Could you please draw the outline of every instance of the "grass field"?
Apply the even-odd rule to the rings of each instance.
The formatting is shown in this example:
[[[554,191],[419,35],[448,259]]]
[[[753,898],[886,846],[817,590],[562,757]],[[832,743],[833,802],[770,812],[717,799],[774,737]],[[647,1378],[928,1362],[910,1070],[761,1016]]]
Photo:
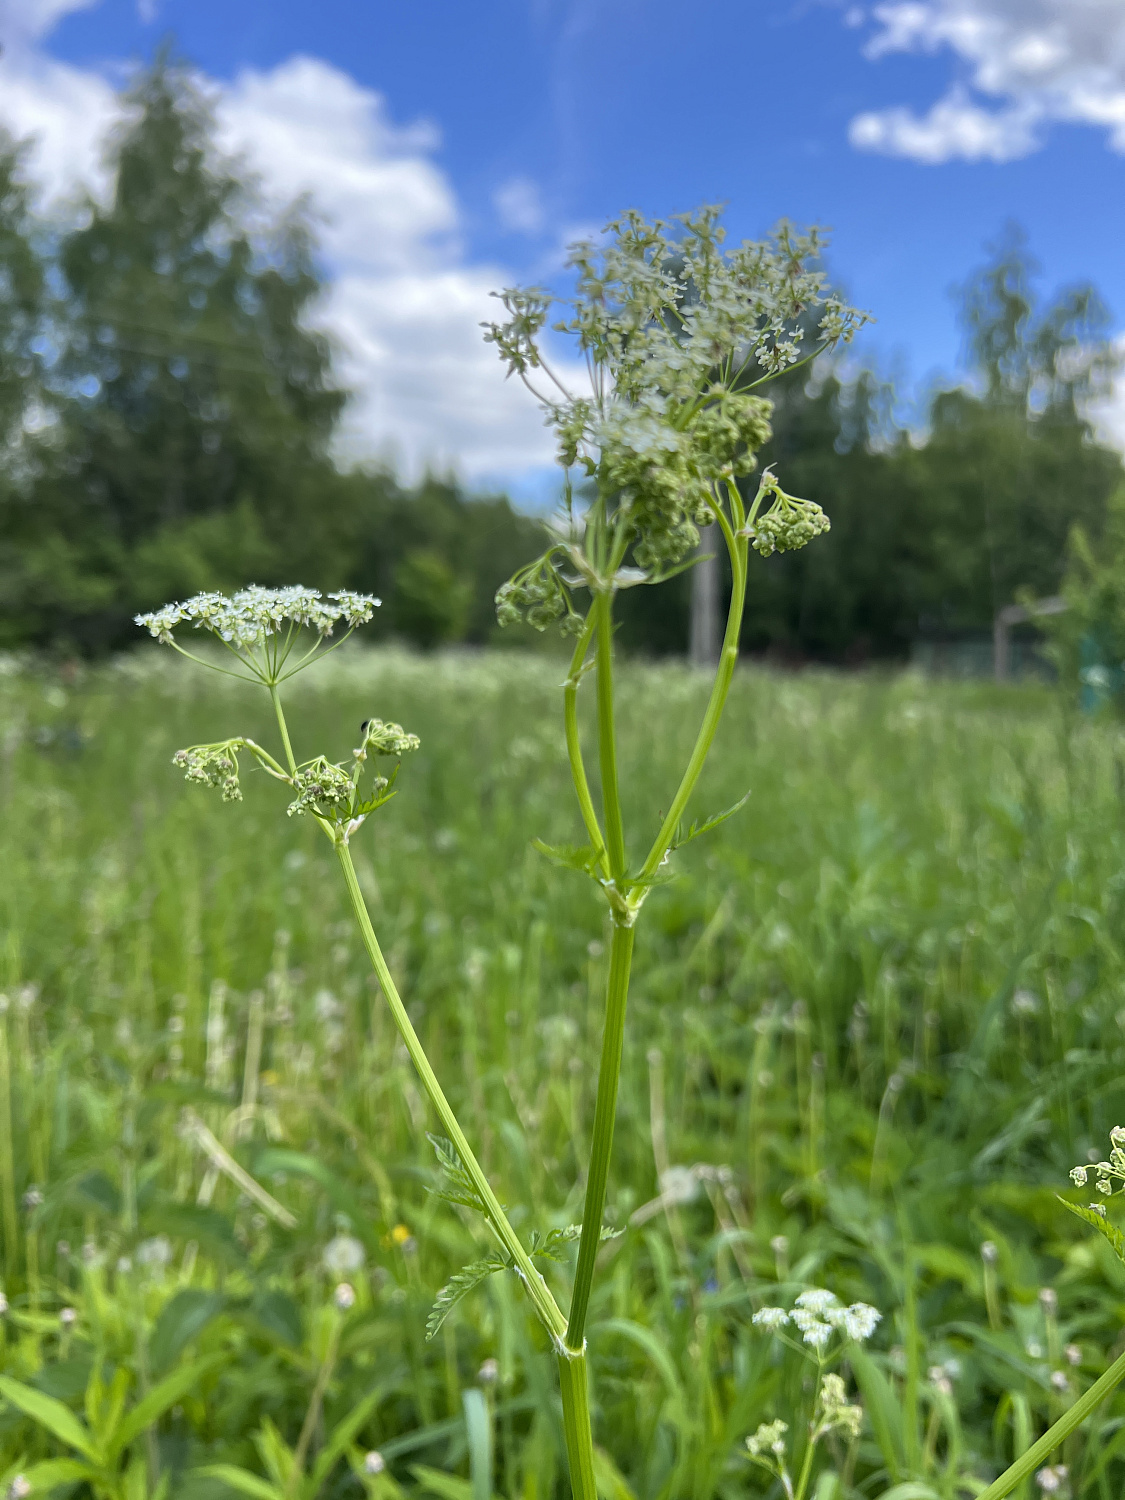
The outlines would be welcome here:
[[[884,1321],[850,1373],[868,1414],[858,1445],[826,1452],[816,1497],[965,1495],[1023,1450],[1121,1350],[1125,1266],[1057,1201],[1074,1163],[1100,1159],[1125,1111],[1125,739],[1114,727],[1067,719],[1048,690],[747,670],[738,678],[697,813],[752,795],[742,813],[677,857],[679,879],[652,894],[639,930],[610,1201],[621,1236],[605,1246],[589,1332],[608,1495],[670,1500],[772,1493],[742,1446],[759,1422],[798,1412],[808,1382],[800,1358],[750,1324],[753,1310],[815,1284],[879,1307]],[[424,1322],[438,1287],[482,1248],[472,1223],[436,1197],[427,1109],[365,965],[332,852],[313,826],[285,817],[285,790],[249,774],[241,805],[185,784],[168,762],[177,746],[243,732],[272,746],[268,699],[148,652],[67,679],[11,667],[0,683],[0,1227],[3,1243],[2,1371],[98,1421],[183,1369],[183,1393],[138,1440],[141,1468],[121,1464],[120,1495],[138,1500],[166,1473],[174,1492],[219,1496],[225,1485],[199,1467],[234,1462],[276,1481],[291,1500],[398,1493],[546,1500],[565,1491],[552,1361],[512,1282],[495,1275],[426,1343]],[[580,1158],[592,1117],[606,932],[590,885],[535,853],[529,840],[578,838],[560,725],[561,662],[519,653],[425,658],[356,649],[294,687],[290,720],[299,756],[343,757],[372,712],[422,736],[393,801],[352,845],[376,925],[431,1058],[520,1228],[563,1226],[581,1216]],[[623,792],[634,822],[654,826],[686,755],[707,684],[684,667],[636,665],[621,679]],[[1069,1444],[1058,1492],[1114,1500],[1125,1491],[1125,1400],[1116,1398]],[[10,1402],[0,1412],[0,1481],[67,1449]],[[319,1481],[287,1479],[273,1436],[329,1455],[337,1422],[365,1402]],[[218,1141],[270,1196],[258,1202],[216,1167]],[[331,1294],[344,1273],[358,1296],[342,1318]],[[361,1455],[376,1448],[387,1468],[370,1474]]]

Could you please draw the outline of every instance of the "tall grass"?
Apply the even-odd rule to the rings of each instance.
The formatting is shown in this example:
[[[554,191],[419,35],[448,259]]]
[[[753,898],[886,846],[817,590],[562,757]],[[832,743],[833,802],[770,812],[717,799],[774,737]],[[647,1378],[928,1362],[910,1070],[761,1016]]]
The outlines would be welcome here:
[[[913,1480],[944,1496],[1005,1466],[1117,1353],[1125,1277],[1106,1246],[1063,1213],[1053,1195],[1125,1115],[1125,818],[1122,741],[1114,728],[1068,721],[1044,691],[748,670],[738,676],[696,814],[753,794],[742,814],[676,857],[679,879],[652,895],[629,1019],[609,1204],[624,1235],[607,1245],[590,1315],[598,1330],[595,1424],[607,1493],[681,1498],[764,1493],[738,1449],[745,1434],[798,1399],[802,1371],[749,1323],[754,1307],[816,1283],[884,1310],[875,1350],[852,1368],[869,1414],[859,1448],[835,1470],[870,1494]],[[333,1275],[323,1251],[340,1229],[362,1241],[366,1261],[324,1398],[323,1427],[379,1387],[356,1443],[382,1452],[397,1484],[423,1487],[471,1470],[465,1391],[486,1389],[498,1495],[545,1497],[562,1490],[562,1444],[548,1355],[499,1277],[459,1307],[434,1344],[423,1337],[433,1293],[475,1251],[474,1228],[428,1192],[434,1160],[417,1142],[428,1111],[370,980],[328,849],[312,827],[278,817],[284,791],[255,776],[232,808],[183,783],[167,763],[175,747],[231,730],[270,742],[269,705],[238,687],[143,653],[69,679],[13,668],[0,682],[0,989],[0,1225],[8,1371],[72,1402],[86,1385],[95,1348],[133,1366],[177,1288],[213,1296],[180,1344],[224,1353],[197,1405],[187,1402],[159,1426],[160,1462],[186,1487],[191,1468],[218,1459],[260,1468],[266,1416],[295,1444],[309,1411]],[[293,736],[343,751],[372,711],[422,735],[393,805],[352,845],[361,881],[416,1027],[504,1202],[538,1225],[571,1223],[582,1211],[575,1148],[591,1129],[606,933],[590,886],[529,848],[528,829],[555,843],[577,837],[557,711],[563,662],[515,654],[431,657],[353,650],[290,692]],[[668,805],[708,684],[681,666],[632,666],[619,681],[626,810]],[[1074,1494],[1120,1494],[1125,1407],[1118,1398],[1068,1452]],[[227,1148],[295,1228],[217,1170],[206,1132]],[[0,1438],[13,1464],[51,1447],[9,1408]],[[324,1482],[332,1493],[389,1483],[343,1464]],[[175,1256],[157,1275],[150,1246],[164,1234]]]

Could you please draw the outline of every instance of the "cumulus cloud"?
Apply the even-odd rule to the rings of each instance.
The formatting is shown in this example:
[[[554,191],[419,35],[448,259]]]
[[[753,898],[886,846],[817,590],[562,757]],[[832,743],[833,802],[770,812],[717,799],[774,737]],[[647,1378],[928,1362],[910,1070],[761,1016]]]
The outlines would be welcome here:
[[[935,53],[948,49],[966,69],[971,86],[985,102],[976,101],[959,85],[922,116],[903,106],[860,114],[850,123],[852,145],[933,164],[953,159],[1007,161],[1037,150],[1052,123],[1079,123],[1107,130],[1110,147],[1125,154],[1125,7],[1120,0],[897,0],[873,8],[877,28],[865,50],[872,60],[894,53]]]
[[[267,72],[246,70],[225,86],[202,79],[214,101],[220,146],[255,174],[263,200],[278,209],[304,196],[316,218],[330,278],[313,317],[335,338],[340,376],[356,394],[344,420],[340,451],[349,458],[386,458],[412,479],[426,467],[452,468],[468,479],[495,481],[542,468],[552,460],[551,442],[534,402],[517,382],[507,381],[493,349],[483,343],[479,323],[497,314],[490,291],[514,280],[510,270],[467,262],[459,240],[460,209],[449,182],[434,160],[438,134],[428,123],[403,127],[391,120],[383,97],[321,60],[298,56]],[[35,45],[34,19],[42,13],[44,0],[0,1],[0,41],[18,35],[19,43],[0,55],[0,122],[17,135],[34,137],[30,171],[55,205],[77,195],[82,185],[105,190],[100,144],[119,114],[112,87],[103,75],[59,63]],[[56,18],[76,0],[46,0]]]

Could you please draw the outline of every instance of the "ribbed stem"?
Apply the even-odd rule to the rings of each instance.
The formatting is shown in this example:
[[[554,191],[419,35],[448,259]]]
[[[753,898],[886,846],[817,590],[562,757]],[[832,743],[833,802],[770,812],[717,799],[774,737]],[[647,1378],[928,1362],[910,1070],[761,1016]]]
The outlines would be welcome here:
[[[597,1500],[589,1403],[586,1353],[564,1350],[557,1356],[564,1421],[564,1432],[569,1462],[573,1500]]]
[[[583,1350],[585,1324],[603,1218],[609,1165],[611,1157],[623,1046],[624,1027],[635,929],[615,924],[612,931],[604,1029],[589,1171],[587,1181],[579,1253],[566,1337],[568,1349],[576,1352]]]

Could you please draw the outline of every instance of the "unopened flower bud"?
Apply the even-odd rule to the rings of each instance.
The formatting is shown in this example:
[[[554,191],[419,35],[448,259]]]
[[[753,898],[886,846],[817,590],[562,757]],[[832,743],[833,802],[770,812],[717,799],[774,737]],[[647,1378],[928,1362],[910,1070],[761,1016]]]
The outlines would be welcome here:
[[[341,1311],[348,1311],[354,1306],[356,1299],[356,1294],[353,1287],[349,1283],[341,1282],[335,1288],[333,1298],[335,1306]]]

